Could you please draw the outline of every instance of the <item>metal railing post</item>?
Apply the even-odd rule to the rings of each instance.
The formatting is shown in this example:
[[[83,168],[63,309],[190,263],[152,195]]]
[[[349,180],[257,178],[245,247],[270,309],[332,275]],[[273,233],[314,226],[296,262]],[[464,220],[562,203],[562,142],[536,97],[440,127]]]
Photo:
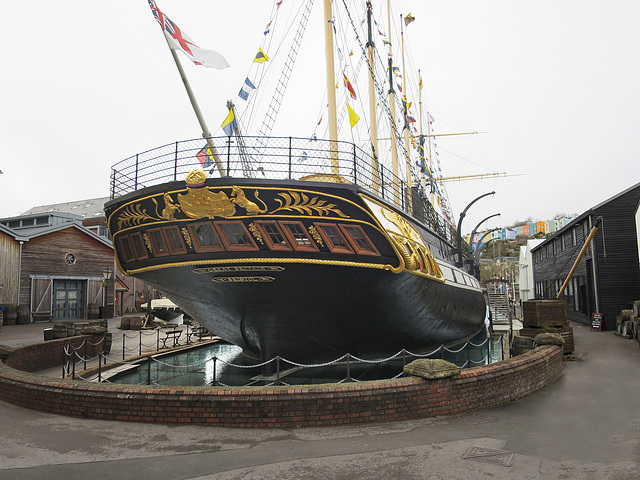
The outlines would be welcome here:
[[[276,362],[276,379],[275,384],[277,385],[281,385],[282,383],[280,379],[280,356],[276,356],[275,358]]]
[[[84,360],[83,366],[84,364],[84,370],[88,369],[87,368],[87,345],[88,343],[85,339],[84,346],[84,357],[83,362]]]
[[[138,186],[138,182],[139,164],[139,154],[136,154],[135,174],[134,190],[137,190]]]
[[[174,167],[174,181],[177,180],[178,159],[178,141],[176,141],[175,144],[175,148]]]
[[[357,145],[353,144],[353,174],[354,184],[358,185],[357,184],[357,161],[356,150],[356,146]]]
[[[213,379],[212,386],[216,386],[217,385],[216,374],[217,362],[218,358],[217,357],[213,357]]]
[[[139,334],[139,356],[141,356],[142,352],[142,331],[140,331]]]
[[[292,137],[289,137],[289,147],[288,166],[288,178],[291,179],[292,177]]]
[[[147,358],[147,385],[151,385],[151,362],[152,358],[153,357],[149,356]]]
[[[124,362],[125,358],[126,340],[126,334],[123,334],[122,338],[123,342],[122,347],[122,359]]]
[[[102,352],[99,352],[98,357],[99,361],[98,368],[98,383],[101,383],[102,379],[101,377],[102,367],[101,363],[102,361],[102,356],[103,356]]]

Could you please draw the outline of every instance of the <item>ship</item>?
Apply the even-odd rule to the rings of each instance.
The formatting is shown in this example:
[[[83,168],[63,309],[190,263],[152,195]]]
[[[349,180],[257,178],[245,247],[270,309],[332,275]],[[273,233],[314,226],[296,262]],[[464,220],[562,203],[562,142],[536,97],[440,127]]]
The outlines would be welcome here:
[[[303,364],[330,360],[348,354],[369,359],[400,351],[423,352],[440,345],[451,345],[475,336],[485,327],[486,308],[483,293],[476,277],[473,259],[451,220],[438,213],[418,182],[400,178],[397,169],[380,162],[375,148],[365,151],[357,143],[339,140],[333,133],[330,139],[241,135],[237,126],[230,136],[213,137],[203,128],[206,145],[201,138],[171,143],[125,159],[112,167],[110,200],[104,208],[119,270],[140,279],[167,295],[189,316],[227,342],[240,346],[246,356],[266,361],[276,357]],[[331,3],[325,2],[325,18],[332,19]],[[202,151],[213,168],[203,169]],[[367,1],[369,23],[372,9]]]

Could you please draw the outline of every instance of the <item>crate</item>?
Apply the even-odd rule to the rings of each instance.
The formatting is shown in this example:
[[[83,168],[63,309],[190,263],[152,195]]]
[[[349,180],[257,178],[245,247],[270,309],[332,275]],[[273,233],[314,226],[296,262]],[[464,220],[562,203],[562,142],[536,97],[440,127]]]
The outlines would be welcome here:
[[[568,326],[566,304],[564,300],[530,300],[523,302],[523,324],[525,328],[562,327]]]
[[[541,333],[555,333],[560,335],[564,340],[563,350],[563,354],[571,354],[575,349],[573,333],[573,327],[568,327],[556,328],[524,328],[520,331],[520,335],[532,338]]]

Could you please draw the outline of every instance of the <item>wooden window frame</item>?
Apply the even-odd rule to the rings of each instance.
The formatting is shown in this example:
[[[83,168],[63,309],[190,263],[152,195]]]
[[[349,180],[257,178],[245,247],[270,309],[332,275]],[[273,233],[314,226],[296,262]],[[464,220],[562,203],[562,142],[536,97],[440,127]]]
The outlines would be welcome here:
[[[130,238],[127,236],[123,236],[118,239],[121,252],[125,262],[132,262],[136,260],[135,254],[131,242]],[[129,250],[130,256],[127,256],[127,249]]]
[[[251,234],[246,227],[243,222],[239,221],[216,221],[214,225],[219,234],[219,236],[226,250],[231,251],[255,251],[259,250],[253,239]],[[237,224],[241,226],[246,235],[250,242],[250,244],[241,245],[235,244],[230,243],[226,233],[224,230],[223,226],[228,224]]]
[[[169,226],[163,227],[161,229],[166,244],[169,251],[172,255],[181,255],[187,253],[187,248],[184,241],[182,234],[178,226],[173,225]],[[170,241],[170,230],[177,232],[179,241],[183,248],[175,248],[172,241]]]
[[[298,221],[279,221],[280,226],[282,226],[282,230],[289,241],[291,245],[295,251],[308,252],[318,252],[319,250],[313,238],[311,238],[307,230],[302,222]],[[301,245],[298,243],[290,230],[286,225],[299,225],[310,243],[309,245]]]
[[[353,248],[357,254],[362,255],[369,255],[380,256],[380,254],[371,240],[360,225],[349,225],[339,224],[340,229],[342,230],[344,235]],[[368,249],[360,247],[357,242],[353,236],[348,229],[353,229],[359,231],[359,232],[365,240],[369,247]]]
[[[199,222],[188,225],[188,229],[191,235],[196,252],[208,252],[225,251],[224,243],[218,231],[213,223],[214,222]],[[196,227],[203,225],[208,225],[210,226],[220,242],[220,246],[210,245],[201,245],[198,236],[196,232]]]
[[[262,234],[265,241],[270,249],[276,251],[292,251],[293,249],[289,243],[289,239],[285,233],[283,228],[279,225],[277,221],[273,220],[257,220],[255,224]],[[266,224],[274,225],[284,240],[286,244],[276,244],[273,242],[265,228]]]
[[[154,257],[159,257],[168,256],[171,254],[168,246],[168,242],[162,232],[161,228],[148,229],[147,233],[153,250]],[[161,237],[165,245],[165,249],[161,251],[158,246],[156,239],[154,235],[156,231]]]
[[[144,260],[150,258],[143,238],[141,232],[136,232],[128,235],[133,252],[137,260]],[[140,248],[140,252],[136,251]]]
[[[333,223],[314,223],[328,248],[333,253],[337,253],[354,254],[354,250],[351,248],[349,240],[348,241],[341,229],[337,224]],[[347,247],[335,246],[331,241],[328,235],[325,230],[326,227],[330,227],[334,228],[338,234],[342,239]]]

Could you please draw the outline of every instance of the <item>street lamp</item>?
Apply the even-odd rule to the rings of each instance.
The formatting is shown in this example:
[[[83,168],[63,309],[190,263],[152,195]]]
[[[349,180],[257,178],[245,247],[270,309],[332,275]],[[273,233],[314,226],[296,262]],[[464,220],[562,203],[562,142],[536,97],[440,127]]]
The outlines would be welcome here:
[[[107,294],[108,282],[111,278],[113,271],[108,265],[102,273],[104,278],[103,283],[103,315],[104,327],[108,330],[107,312],[106,310]]]
[[[461,232],[462,222],[465,217],[467,212],[469,208],[479,200],[487,196],[496,194],[494,191],[479,196],[469,203],[460,215],[457,227],[457,248],[458,260],[455,266],[462,267],[463,263],[462,256],[462,236]]]

